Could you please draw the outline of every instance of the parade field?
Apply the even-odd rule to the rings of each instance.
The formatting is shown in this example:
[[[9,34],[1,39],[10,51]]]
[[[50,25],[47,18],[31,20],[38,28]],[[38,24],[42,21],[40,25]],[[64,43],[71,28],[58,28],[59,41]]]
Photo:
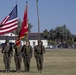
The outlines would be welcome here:
[[[76,49],[50,49],[52,50],[47,50],[45,54],[44,55],[44,66],[43,64],[44,68],[43,71],[40,73],[37,71],[36,64],[34,56],[32,57],[31,62],[31,68],[29,73],[24,72],[24,66],[22,61],[22,66],[20,74],[19,72],[18,74],[15,70],[15,66],[14,59],[12,56],[11,65],[11,72],[9,73],[4,73],[4,69],[3,56],[1,52],[0,53],[0,75],[8,75],[6,74],[11,75],[76,75]]]

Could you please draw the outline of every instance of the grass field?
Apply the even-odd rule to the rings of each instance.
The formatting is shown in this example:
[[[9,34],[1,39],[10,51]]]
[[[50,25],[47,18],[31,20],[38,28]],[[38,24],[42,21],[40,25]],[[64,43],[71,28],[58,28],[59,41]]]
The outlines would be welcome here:
[[[36,63],[34,57],[31,59],[31,69],[29,73],[23,72],[24,70],[23,61],[22,64],[22,70],[21,68],[22,72],[19,73],[15,72],[14,73],[15,67],[14,59],[12,56],[11,67],[11,71],[13,72],[8,73],[8,75],[76,75],[76,49],[68,49],[62,50],[64,49],[59,49],[55,50],[53,49],[49,51],[46,51],[45,55],[44,53],[44,67],[42,73],[38,73],[36,66]],[[0,75],[7,75],[7,73],[2,72],[4,71],[4,65],[3,60],[2,53],[0,53]]]

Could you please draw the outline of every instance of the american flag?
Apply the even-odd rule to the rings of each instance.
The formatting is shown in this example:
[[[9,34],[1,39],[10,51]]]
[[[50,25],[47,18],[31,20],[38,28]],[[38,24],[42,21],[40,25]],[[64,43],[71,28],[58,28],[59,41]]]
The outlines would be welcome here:
[[[17,11],[17,4],[13,9],[8,16],[6,16],[2,22],[0,24],[0,34],[4,34],[12,31],[18,28],[18,24]]]

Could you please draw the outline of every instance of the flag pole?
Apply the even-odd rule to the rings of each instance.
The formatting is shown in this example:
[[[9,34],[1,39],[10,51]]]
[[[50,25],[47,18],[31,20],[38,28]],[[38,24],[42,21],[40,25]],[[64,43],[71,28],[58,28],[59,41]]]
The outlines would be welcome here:
[[[26,42],[28,42],[28,33],[30,32],[27,32],[26,35]],[[28,25],[28,14],[27,16],[27,27]],[[27,7],[28,3],[26,0],[26,5]],[[28,7],[25,8],[28,9]],[[27,10],[27,12],[28,12],[28,11]]]
[[[37,11],[38,23],[38,40],[40,40],[40,22],[39,15],[38,4],[38,0],[36,0]]]
[[[17,30],[18,30],[18,27],[17,30],[14,30],[15,33],[15,38],[14,39],[15,39],[15,43],[16,43],[16,39],[19,38],[17,37]],[[17,12],[17,17],[18,17],[18,11],[16,11]],[[16,5],[18,5],[16,0]],[[17,7],[18,8],[18,7]],[[18,9],[17,9],[18,10]],[[18,20],[19,21],[19,20]]]
[[[26,13],[27,13],[26,17],[27,17],[26,22],[26,24],[27,22],[26,27],[28,27],[28,5],[27,7],[28,3],[26,0]],[[28,39],[28,35],[29,31],[27,31],[26,36],[26,46],[29,46],[27,44],[29,40]],[[28,49],[30,48],[26,47],[26,56],[28,51]]]

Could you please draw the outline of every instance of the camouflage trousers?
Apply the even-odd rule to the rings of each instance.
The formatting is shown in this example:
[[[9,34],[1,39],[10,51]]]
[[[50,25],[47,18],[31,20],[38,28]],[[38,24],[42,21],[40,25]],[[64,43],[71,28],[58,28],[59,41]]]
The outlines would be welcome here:
[[[43,68],[43,57],[37,57],[35,58],[36,60],[37,68],[38,70],[42,70]]]
[[[20,71],[21,70],[21,66],[22,58],[14,58],[16,69],[16,71]]]
[[[4,57],[3,59],[5,67],[5,70],[8,71],[10,70],[11,58],[12,57]]]
[[[23,57],[23,59],[25,71],[30,71],[30,64],[31,58],[29,57]]]

